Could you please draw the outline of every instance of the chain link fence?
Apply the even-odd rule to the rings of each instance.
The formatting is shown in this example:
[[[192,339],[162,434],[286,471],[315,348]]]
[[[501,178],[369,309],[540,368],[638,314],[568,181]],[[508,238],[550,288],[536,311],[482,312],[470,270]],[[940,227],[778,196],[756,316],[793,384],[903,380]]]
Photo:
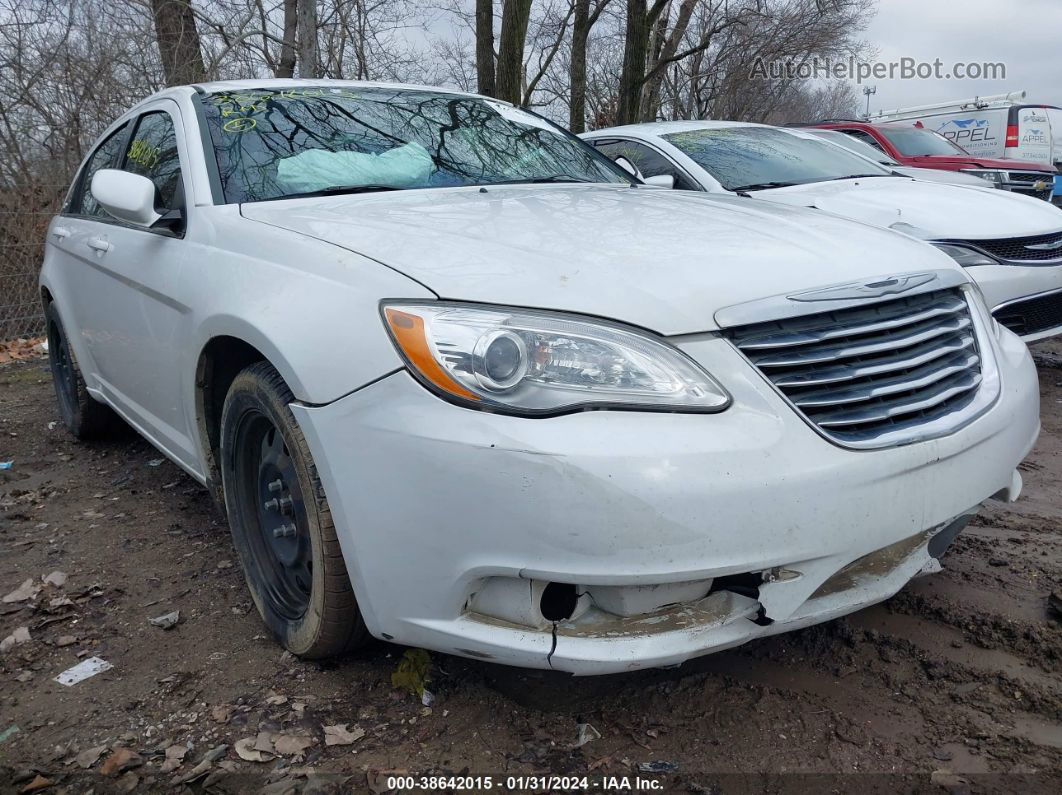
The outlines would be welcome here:
[[[45,329],[37,280],[43,256],[45,235],[49,221],[58,210],[67,185],[35,185],[31,188],[12,191],[0,191],[0,342],[21,337],[33,337],[43,335]]]

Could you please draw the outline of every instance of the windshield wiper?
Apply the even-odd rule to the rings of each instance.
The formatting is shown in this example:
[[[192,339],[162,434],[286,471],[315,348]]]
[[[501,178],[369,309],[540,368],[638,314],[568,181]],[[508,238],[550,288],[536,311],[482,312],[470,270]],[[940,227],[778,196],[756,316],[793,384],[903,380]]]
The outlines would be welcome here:
[[[892,174],[884,174],[876,173],[874,174],[857,174],[845,176],[831,178],[822,181],[838,181],[850,179],[857,179],[894,176]]]
[[[522,184],[547,183],[590,183],[594,181],[566,174],[554,174],[549,176],[523,178],[490,182],[484,184],[491,185]]]
[[[294,198],[364,193],[404,190],[403,188],[391,185],[375,184],[362,184],[360,185],[338,185],[310,191],[289,193],[273,197],[269,200],[280,200]]]
[[[730,190],[737,193],[774,188],[794,186],[801,183],[780,181],[767,182],[757,183],[730,188]]]

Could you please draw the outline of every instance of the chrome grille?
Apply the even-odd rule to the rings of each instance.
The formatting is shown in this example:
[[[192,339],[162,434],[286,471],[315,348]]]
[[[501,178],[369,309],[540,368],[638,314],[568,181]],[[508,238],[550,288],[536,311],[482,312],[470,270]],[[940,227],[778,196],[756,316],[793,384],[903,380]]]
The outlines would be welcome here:
[[[748,325],[729,330],[728,337],[813,425],[840,443],[861,446],[904,443],[925,437],[924,426],[960,411],[972,402],[982,381],[982,366],[973,321],[964,295],[955,288],[873,304]]]

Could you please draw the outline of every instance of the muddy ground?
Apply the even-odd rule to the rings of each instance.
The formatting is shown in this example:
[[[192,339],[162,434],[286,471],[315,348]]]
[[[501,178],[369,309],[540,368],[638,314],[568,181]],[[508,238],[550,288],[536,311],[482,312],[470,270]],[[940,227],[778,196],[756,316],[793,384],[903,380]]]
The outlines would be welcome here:
[[[59,426],[45,363],[19,362],[0,366],[0,461],[14,460],[10,470],[0,472],[0,596],[33,579],[34,598],[0,604],[0,639],[25,626],[31,638],[0,655],[0,790],[46,787],[53,791],[161,790],[176,785],[212,791],[382,791],[389,772],[520,774],[545,772],[592,776],[636,776],[644,763],[659,763],[642,777],[675,792],[846,791],[1062,792],[1062,620],[1048,608],[1049,593],[1062,589],[1062,454],[1062,344],[1035,346],[1040,366],[1043,435],[1022,469],[1026,490],[1019,504],[989,506],[949,551],[943,573],[917,580],[889,602],[844,619],[698,660],[679,669],[583,680],[522,671],[436,654],[431,655],[432,706],[392,686],[392,674],[406,650],[381,643],[354,657],[325,665],[294,660],[267,638],[245,590],[226,528],[197,484],[132,434],[105,443],[77,444]],[[69,688],[52,681],[58,673],[93,655],[115,667]],[[150,624],[149,619],[179,609],[181,622],[168,632]],[[41,577],[57,571],[67,575],[62,586],[41,584]],[[346,731],[331,730],[344,744],[327,745],[323,727],[338,725]]]

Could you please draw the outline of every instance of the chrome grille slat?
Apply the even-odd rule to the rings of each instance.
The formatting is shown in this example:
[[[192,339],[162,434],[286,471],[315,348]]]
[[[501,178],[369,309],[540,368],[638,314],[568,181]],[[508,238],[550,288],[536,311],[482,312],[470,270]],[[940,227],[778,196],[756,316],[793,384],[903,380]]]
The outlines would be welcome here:
[[[909,372],[883,379],[871,379],[863,384],[842,389],[816,390],[792,396],[793,402],[799,407],[806,410],[824,406],[832,406],[857,403],[901,393],[930,386],[951,376],[966,372],[977,364],[978,358],[974,353],[964,357],[957,357],[948,362],[939,362],[935,361]]]
[[[767,334],[759,338],[746,339],[743,343],[743,349],[748,351],[769,348],[777,348],[826,341],[840,337],[847,337],[895,329],[945,315],[953,315],[964,311],[965,305],[959,298],[935,303],[914,313],[875,321],[870,321],[860,325],[848,325],[840,328],[826,326],[791,332],[780,331]]]
[[[810,415],[820,426],[828,428],[853,425],[888,419],[897,416],[930,409],[957,395],[976,388],[980,384],[981,378],[980,374],[967,372],[947,383],[937,386],[931,390],[920,390],[917,398],[900,401],[883,402],[873,407],[841,410],[821,413],[816,412]]]
[[[928,321],[904,328],[903,332],[865,338],[849,344],[842,343],[825,346],[810,345],[800,352],[787,349],[775,354],[754,354],[749,357],[758,367],[787,367],[798,365],[816,364],[869,355],[894,350],[899,347],[912,346],[948,334],[953,334],[972,327],[972,322],[968,316],[955,316],[943,323]]]
[[[820,368],[803,369],[786,374],[772,374],[772,380],[779,388],[816,386],[845,382],[868,376],[894,372],[899,369],[912,368],[953,353],[969,349],[975,350],[975,341],[972,334],[963,334],[946,341],[934,340],[906,349],[894,354],[875,358],[872,363],[832,365]]]
[[[874,446],[875,438],[885,439],[881,444],[897,444],[920,437],[921,427],[932,422],[934,430],[974,401],[983,380],[981,356],[969,307],[961,289],[953,288],[796,317],[751,324],[727,330],[728,337],[805,418],[831,439],[857,446]]]

